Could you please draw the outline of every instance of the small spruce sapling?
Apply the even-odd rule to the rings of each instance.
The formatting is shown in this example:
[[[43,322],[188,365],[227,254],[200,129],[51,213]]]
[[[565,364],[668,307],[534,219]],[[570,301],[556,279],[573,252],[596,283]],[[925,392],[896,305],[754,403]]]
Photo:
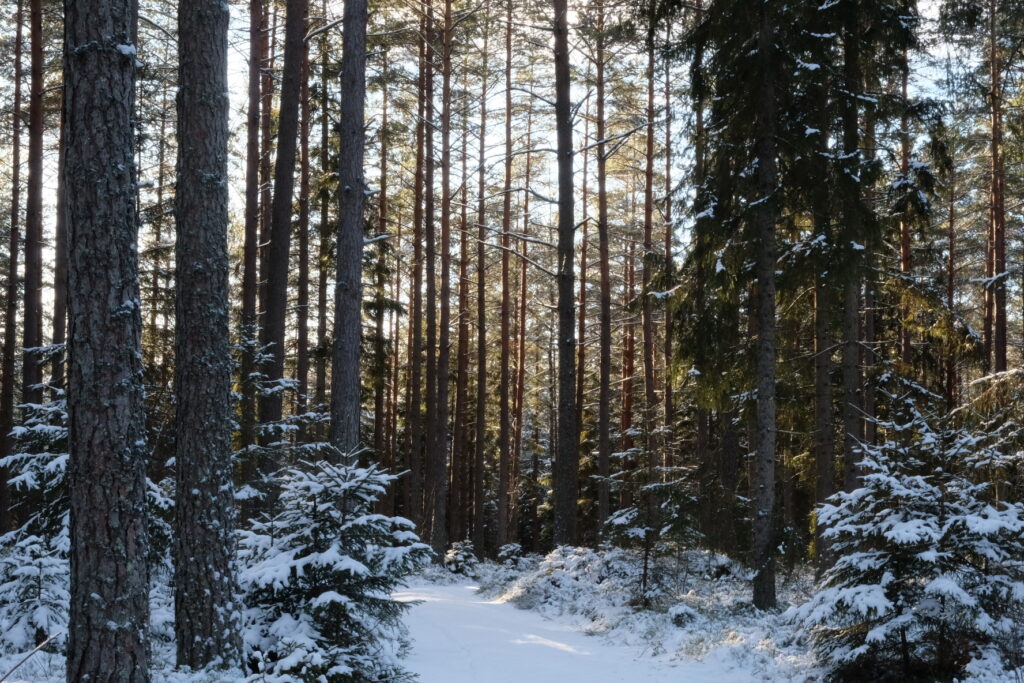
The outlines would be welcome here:
[[[426,564],[431,556],[429,546],[419,542],[410,520],[373,513],[375,504],[397,477],[377,469],[335,464],[346,461],[336,453],[331,459],[300,463],[279,472],[275,478],[278,492],[270,513],[253,522],[240,535],[241,583],[247,610],[244,634],[248,663],[256,681],[263,675],[281,676],[287,680],[338,683],[406,680],[398,659],[404,647],[404,628],[400,618],[407,606],[390,596],[403,579]]]
[[[996,500],[994,483],[976,475],[1005,458],[988,445],[988,436],[974,434],[918,409],[927,401],[910,399],[908,394],[888,394],[891,418],[877,423],[885,438],[879,445],[865,444],[861,488],[833,495],[817,514],[837,561],[825,573],[813,598],[794,612],[811,634],[822,658],[840,680],[905,681],[947,679],[960,674],[972,657],[1020,632],[1024,601],[1024,508],[1020,503]]]

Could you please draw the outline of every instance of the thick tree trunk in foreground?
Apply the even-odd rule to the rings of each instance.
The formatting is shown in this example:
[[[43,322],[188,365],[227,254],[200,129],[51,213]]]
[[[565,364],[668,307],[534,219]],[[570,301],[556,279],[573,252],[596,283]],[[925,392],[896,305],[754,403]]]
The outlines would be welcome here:
[[[554,541],[556,545],[570,545],[576,543],[576,523],[578,452],[578,441],[575,394],[574,265],[573,257],[575,230],[573,172],[574,158],[567,14],[567,0],[553,0],[554,18],[554,41],[558,178],[558,264],[557,275],[558,297],[558,447],[554,469]]]
[[[137,18],[136,3],[125,0],[79,0],[65,5],[66,169],[69,238],[70,344],[69,387],[70,457],[68,475],[70,506],[71,580],[67,668],[68,683],[87,681],[148,682],[148,542],[146,526],[146,450],[141,355],[141,309],[139,292],[133,139],[134,99],[136,52],[132,37]]]
[[[364,116],[367,6],[365,0],[346,0],[343,33],[344,44],[341,69],[341,91],[346,94],[342,101],[339,119],[340,138],[343,142],[339,166],[339,216],[337,242],[337,256],[331,410],[332,444],[343,453],[353,453],[359,444],[360,405],[361,272],[363,247],[363,210],[365,199],[363,164],[365,139]]]
[[[175,577],[175,625],[178,665],[199,669],[216,662],[221,669],[240,665],[239,615],[234,602],[236,587],[234,572],[234,501],[232,491],[232,404],[230,398],[232,365],[229,341],[229,298],[227,238],[228,216],[227,152],[228,148],[227,51],[228,10],[219,0],[181,0],[178,12],[179,29],[178,150],[175,214],[177,223],[176,258],[177,305],[175,366],[176,432]]]

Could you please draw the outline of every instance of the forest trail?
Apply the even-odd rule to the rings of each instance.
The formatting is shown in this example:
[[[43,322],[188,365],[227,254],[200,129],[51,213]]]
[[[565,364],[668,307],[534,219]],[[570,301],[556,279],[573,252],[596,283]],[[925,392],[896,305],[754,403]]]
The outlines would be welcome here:
[[[737,672],[724,672],[720,666],[698,662],[689,662],[673,666],[645,655],[636,649],[612,644],[599,637],[589,636],[567,621],[546,619],[536,612],[520,609],[499,600],[486,600],[477,595],[475,584],[441,585],[428,584],[411,586],[394,594],[399,601],[423,601],[408,612],[405,618],[413,643],[413,649],[405,663],[407,669],[419,675],[421,683],[595,683],[742,683],[750,679]]]

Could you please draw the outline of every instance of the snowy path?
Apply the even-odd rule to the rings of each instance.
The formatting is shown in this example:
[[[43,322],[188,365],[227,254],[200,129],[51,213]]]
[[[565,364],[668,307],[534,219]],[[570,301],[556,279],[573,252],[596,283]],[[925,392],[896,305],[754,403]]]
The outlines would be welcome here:
[[[733,678],[719,667],[698,662],[673,666],[645,656],[633,649],[608,643],[605,639],[586,635],[568,623],[546,619],[536,613],[496,601],[486,601],[476,595],[474,585],[415,585],[396,593],[396,598],[403,601],[423,600],[422,604],[413,607],[405,617],[413,640],[413,651],[405,662],[407,669],[420,675],[421,683],[597,683],[736,683],[747,678]]]

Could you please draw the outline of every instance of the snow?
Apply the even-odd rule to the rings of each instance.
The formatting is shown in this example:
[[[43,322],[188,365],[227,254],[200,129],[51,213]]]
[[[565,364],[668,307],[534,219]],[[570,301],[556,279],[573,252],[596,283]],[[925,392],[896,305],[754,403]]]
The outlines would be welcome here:
[[[590,683],[623,683],[627,681],[644,681],[648,683],[713,683],[755,681],[753,676],[725,669],[722,662],[713,661],[673,663],[650,657],[639,649],[613,644],[597,636],[589,636],[565,619],[548,619],[531,610],[518,609],[501,598],[489,600],[478,595],[475,583],[461,583],[453,585],[424,584],[412,586],[394,595],[402,602],[422,602],[411,609],[406,618],[414,648],[404,665],[425,683],[529,683],[535,681],[586,681]]]

